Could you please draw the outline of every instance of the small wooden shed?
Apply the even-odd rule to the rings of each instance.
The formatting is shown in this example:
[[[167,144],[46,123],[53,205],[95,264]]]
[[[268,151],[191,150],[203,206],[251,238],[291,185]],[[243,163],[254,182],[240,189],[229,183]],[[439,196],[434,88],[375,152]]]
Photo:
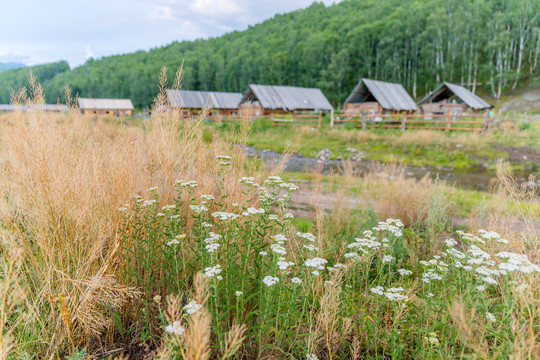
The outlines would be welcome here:
[[[344,106],[344,113],[347,115],[358,115],[362,113],[380,114],[387,113],[414,112],[417,108],[415,102],[405,89],[401,84],[386,82],[362,78],[345,101]]]
[[[249,85],[240,102],[241,113],[246,106],[250,106],[253,116],[257,117],[275,114],[283,114],[299,112],[316,111],[334,111],[332,106],[320,89],[316,88],[308,88],[288,86],[282,86],[260,85],[251,84]]]
[[[198,115],[203,109],[207,108],[211,109],[209,115],[215,115],[220,114],[226,116],[233,116],[238,115],[238,109],[240,101],[242,97],[241,93],[206,91],[176,90],[170,89],[166,91],[170,108],[181,108],[184,115]]]
[[[68,106],[61,104],[38,104],[22,105],[4,104],[0,104],[0,113],[4,113],[8,112],[19,111],[29,112],[31,111],[48,112],[52,112],[63,113],[68,111]]]
[[[78,98],[80,112],[85,115],[102,116],[133,116],[134,112],[134,107],[130,99],[119,99],[97,98]]]
[[[434,114],[445,114],[449,113],[453,116],[474,113],[478,113],[493,108],[493,106],[478,96],[462,86],[446,82],[445,82],[438,87],[418,103],[418,107],[420,112],[427,115]]]

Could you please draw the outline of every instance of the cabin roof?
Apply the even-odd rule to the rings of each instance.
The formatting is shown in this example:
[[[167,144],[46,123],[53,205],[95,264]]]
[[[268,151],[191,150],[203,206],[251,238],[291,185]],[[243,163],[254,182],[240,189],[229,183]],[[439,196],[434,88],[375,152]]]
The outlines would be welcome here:
[[[237,109],[239,105],[242,95],[241,93],[204,91],[180,90],[176,90],[168,89],[167,94],[170,106],[175,107],[179,107],[187,109],[202,109],[207,107],[215,109]]]
[[[54,111],[67,112],[68,110],[67,105],[59,104],[38,104],[24,105],[4,104],[0,104],[0,111],[14,111],[18,110],[25,111],[31,110],[46,111]]]
[[[447,98],[453,95],[457,96],[460,99],[469,107],[475,110],[479,110],[488,109],[494,107],[478,96],[462,86],[446,82],[445,82],[438,87],[418,103],[418,105],[431,102],[436,102],[443,98]]]
[[[413,111],[417,109],[415,102],[405,89],[401,84],[380,81],[363,78],[359,82],[346,100],[344,104],[363,102],[362,100],[367,97],[370,92],[384,110]]]
[[[119,99],[97,98],[79,98],[79,108],[82,110],[133,110],[134,108],[131,99]]]
[[[330,111],[334,109],[320,89],[316,88],[308,88],[288,86],[282,86],[262,85],[250,84],[241,101],[244,102],[248,100],[248,93],[252,92],[260,103],[264,109],[291,111],[298,110],[319,110]]]

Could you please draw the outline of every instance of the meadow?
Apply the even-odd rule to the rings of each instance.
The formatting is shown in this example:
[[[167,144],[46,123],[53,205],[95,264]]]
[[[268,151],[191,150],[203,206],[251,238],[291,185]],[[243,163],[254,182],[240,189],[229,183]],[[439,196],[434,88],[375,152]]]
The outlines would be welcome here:
[[[389,163],[407,164],[421,167],[426,166],[466,170],[485,165],[491,170],[495,170],[497,160],[501,158],[511,162],[515,170],[536,168],[540,157],[540,145],[538,141],[540,134],[540,121],[504,121],[485,134],[420,130],[416,131],[378,130],[361,131],[352,124],[329,126],[329,118],[324,122],[321,128],[306,126],[272,126],[271,119],[265,119],[254,125],[248,140],[248,145],[283,153],[287,142],[300,138],[299,150],[304,156],[315,157],[322,148],[329,148],[333,153],[333,158],[350,158],[361,150],[365,159]]]
[[[444,184],[425,178],[419,181],[405,177],[398,169],[389,167],[387,175],[357,175],[345,170],[340,177],[326,177],[316,172],[310,175],[309,193],[313,207],[308,215],[299,213],[293,203],[301,187],[282,173],[287,158],[298,149],[293,142],[283,147],[281,161],[269,166],[248,158],[242,146],[257,134],[248,120],[226,130],[203,124],[204,114],[198,121],[180,121],[180,112],[155,112],[142,128],[96,119],[84,118],[72,107],[68,114],[16,113],[0,117],[1,258],[0,279],[0,359],[388,359],[493,358],[532,359],[540,357],[540,265],[539,236],[535,223],[540,216],[537,191],[532,180],[526,188],[514,182],[509,164],[499,162],[492,195],[475,201]],[[17,101],[42,102],[44,90],[32,81],[26,93],[18,94]],[[456,225],[452,220],[457,209],[472,208],[467,213],[467,225]],[[349,199],[361,193],[368,201],[349,207]],[[524,224],[518,232],[508,220],[518,218]],[[153,108],[161,109],[166,97],[158,95]],[[333,197],[332,207],[324,206],[328,193]],[[67,91],[67,103],[73,103]]]

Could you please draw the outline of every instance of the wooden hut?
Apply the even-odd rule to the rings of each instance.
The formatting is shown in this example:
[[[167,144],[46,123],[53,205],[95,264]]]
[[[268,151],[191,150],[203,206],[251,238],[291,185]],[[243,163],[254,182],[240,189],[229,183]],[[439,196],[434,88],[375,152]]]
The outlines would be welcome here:
[[[344,103],[344,114],[352,116],[364,113],[371,114],[397,113],[404,112],[411,112],[417,109],[415,102],[401,84],[372,80],[363,78],[356,86]]]
[[[443,83],[418,103],[418,107],[420,112],[427,115],[434,115],[447,114],[449,113],[454,116],[481,112],[493,108],[493,106],[485,101],[481,98],[462,86],[446,82]]]
[[[210,109],[209,115],[215,115],[220,114],[224,116],[233,116],[238,115],[238,107],[243,94],[239,93],[206,91],[176,90],[166,90],[170,108],[181,108],[183,112],[183,115],[198,115],[202,110],[206,108]]]
[[[0,104],[0,113],[4,113],[16,111],[23,111],[28,112],[32,111],[49,112],[63,113],[68,111],[68,107],[66,105],[58,104],[38,104],[22,105],[4,104]]]
[[[85,115],[102,116],[133,116],[134,112],[134,107],[130,99],[117,99],[95,98],[78,98],[81,113]]]
[[[274,114],[283,114],[300,112],[325,111],[333,111],[333,107],[319,88],[308,88],[288,86],[255,85],[251,84],[245,92],[240,102],[241,113],[246,106],[250,106],[252,115],[256,117],[263,116],[268,116]]]

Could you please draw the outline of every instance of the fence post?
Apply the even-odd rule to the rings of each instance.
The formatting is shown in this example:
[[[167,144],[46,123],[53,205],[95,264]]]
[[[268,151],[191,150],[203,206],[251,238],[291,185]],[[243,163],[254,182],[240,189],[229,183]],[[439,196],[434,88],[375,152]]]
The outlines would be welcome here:
[[[319,111],[319,120],[318,127],[321,128],[322,124],[322,113],[323,112]]]
[[[405,131],[406,125],[406,114],[404,113],[402,118],[401,125],[401,130],[404,131]]]
[[[364,131],[367,127],[366,121],[366,117],[365,112],[362,112],[362,128]]]
[[[331,112],[330,127],[333,127],[334,125],[334,111],[332,108]]]
[[[451,111],[449,110],[447,114],[446,120],[446,124],[445,131],[449,131],[450,129],[450,117]]]
[[[486,113],[484,117],[484,120],[482,132],[484,132],[488,130],[489,124],[489,111],[486,111]]]

